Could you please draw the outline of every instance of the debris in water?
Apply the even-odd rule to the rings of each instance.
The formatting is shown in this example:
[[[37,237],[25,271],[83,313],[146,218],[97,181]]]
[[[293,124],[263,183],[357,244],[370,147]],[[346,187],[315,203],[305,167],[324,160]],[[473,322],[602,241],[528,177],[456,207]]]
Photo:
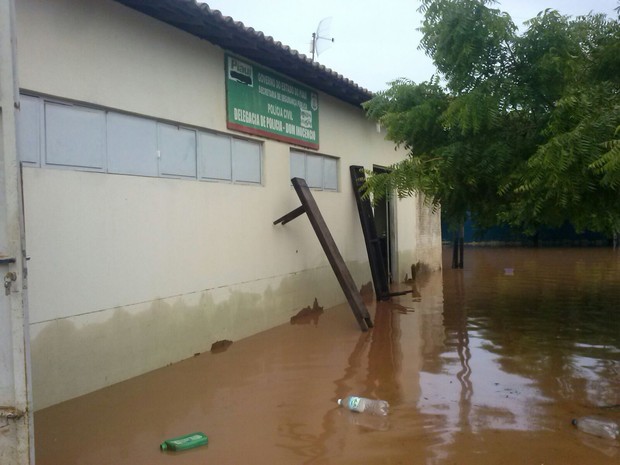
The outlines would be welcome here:
[[[389,403],[384,400],[372,399],[356,396],[347,396],[346,398],[338,399],[337,404],[349,410],[355,412],[367,412],[375,415],[386,416],[389,411]]]
[[[620,435],[620,426],[615,422],[605,418],[594,416],[588,416],[584,417],[578,418],[572,420],[572,424],[579,430],[586,433],[599,437],[609,439],[617,439]]]
[[[208,437],[204,433],[200,432],[196,432],[166,440],[160,444],[160,449],[163,451],[169,450],[174,451],[184,450],[189,449],[208,444]]]

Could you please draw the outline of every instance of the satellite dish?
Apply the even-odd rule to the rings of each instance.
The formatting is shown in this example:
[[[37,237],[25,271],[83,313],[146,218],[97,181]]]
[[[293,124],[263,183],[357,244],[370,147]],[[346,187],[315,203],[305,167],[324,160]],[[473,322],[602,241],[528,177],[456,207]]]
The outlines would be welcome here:
[[[312,33],[311,49],[312,59],[313,62],[316,54],[317,57],[322,53],[331,47],[331,45],[334,41],[334,38],[330,37],[330,31],[331,27],[332,17],[327,17],[320,21],[317,28],[316,32]]]

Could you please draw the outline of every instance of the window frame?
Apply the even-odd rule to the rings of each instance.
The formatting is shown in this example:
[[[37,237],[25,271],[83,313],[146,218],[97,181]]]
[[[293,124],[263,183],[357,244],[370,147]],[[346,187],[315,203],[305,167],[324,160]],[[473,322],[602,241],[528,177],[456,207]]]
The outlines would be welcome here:
[[[291,179],[294,177],[292,158],[295,157],[303,156],[303,160],[304,176],[296,176],[301,177],[307,182],[309,188],[313,190],[317,190],[329,192],[340,192],[340,158],[333,156],[315,152],[309,152],[295,148],[291,148],[289,152],[289,175]],[[320,160],[320,172],[321,182],[319,187],[316,183],[308,179],[309,160]],[[325,162],[327,160],[335,162],[335,174],[336,188],[327,185],[326,169]],[[299,159],[296,163],[298,169],[301,164]]]
[[[18,154],[20,163],[24,166],[94,172],[100,172],[110,174],[179,179],[264,186],[264,142],[250,137],[239,137],[233,134],[215,131],[206,128],[202,128],[98,106],[72,102],[23,92],[20,96],[27,101],[30,113],[23,113],[23,120],[18,116],[18,125],[23,124],[18,142]],[[100,167],[86,166],[79,160],[75,163],[56,163],[48,162],[48,122],[46,118],[46,104],[52,109],[64,107],[103,115],[102,135],[103,153]],[[147,129],[149,124],[154,126],[154,146],[149,146],[148,151],[154,150],[152,154],[154,165],[145,164],[146,170],[130,169],[129,163],[126,168],[113,162],[114,156],[111,152],[110,134],[111,122],[117,117],[135,119],[137,123],[144,122]],[[189,175],[188,166],[179,165],[178,171],[162,165],[162,132],[170,128],[193,132],[193,174]],[[204,145],[203,135],[225,139],[229,148],[227,156],[230,161],[230,178],[224,179],[206,176]],[[235,173],[233,162],[235,143],[242,147],[254,146],[239,155],[256,154],[257,159],[252,160],[254,166],[249,169],[250,176],[256,176],[255,180],[247,179],[240,173]],[[24,136],[30,132],[34,133],[36,140],[30,140]],[[21,159],[21,147],[29,150],[24,152],[28,159]],[[67,140],[68,145],[76,140]],[[32,156],[36,152],[37,160]],[[130,130],[125,136],[130,135]]]

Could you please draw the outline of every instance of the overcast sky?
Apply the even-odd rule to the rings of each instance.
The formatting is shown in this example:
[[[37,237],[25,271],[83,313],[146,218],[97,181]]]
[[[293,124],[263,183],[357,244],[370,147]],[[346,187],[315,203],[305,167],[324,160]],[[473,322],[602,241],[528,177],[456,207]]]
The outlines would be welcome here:
[[[434,72],[433,62],[418,47],[421,35],[416,29],[420,26],[422,15],[417,12],[420,3],[416,0],[314,0],[303,2],[292,0],[206,0],[207,4],[248,27],[252,27],[310,57],[310,44],[312,35],[323,18],[332,18],[329,36],[334,38],[334,43],[318,57],[317,61],[363,87],[374,92],[385,89],[387,82],[400,77],[405,77],[416,82],[428,80]],[[545,8],[555,8],[562,14],[574,16],[590,12],[603,13],[616,17],[615,8],[620,0],[504,0],[497,3],[497,7],[509,13],[518,26]]]

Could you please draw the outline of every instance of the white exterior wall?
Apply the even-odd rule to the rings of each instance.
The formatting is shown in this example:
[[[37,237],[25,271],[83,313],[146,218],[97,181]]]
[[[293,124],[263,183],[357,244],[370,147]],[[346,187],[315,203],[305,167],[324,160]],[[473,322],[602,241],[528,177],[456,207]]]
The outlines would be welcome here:
[[[263,186],[97,173],[63,169],[25,167],[23,172],[29,272],[29,290],[35,409],[39,409],[208,350],[213,342],[224,339],[236,340],[285,322],[316,298],[321,306],[329,307],[346,300],[307,219],[303,216],[284,226],[273,226],[271,222],[300,205],[289,182],[289,144],[263,140]],[[18,0],[17,5],[18,59],[21,87],[25,91],[209,129],[226,132],[224,50],[109,0]],[[364,115],[361,110],[320,93],[320,154],[339,157],[339,192],[313,191],[314,196],[358,286],[372,281],[349,176],[350,164],[386,166],[403,158]],[[436,269],[441,265],[439,215],[430,215],[417,198],[397,201],[398,277],[401,281],[417,261]],[[352,314],[351,330],[359,330]]]

